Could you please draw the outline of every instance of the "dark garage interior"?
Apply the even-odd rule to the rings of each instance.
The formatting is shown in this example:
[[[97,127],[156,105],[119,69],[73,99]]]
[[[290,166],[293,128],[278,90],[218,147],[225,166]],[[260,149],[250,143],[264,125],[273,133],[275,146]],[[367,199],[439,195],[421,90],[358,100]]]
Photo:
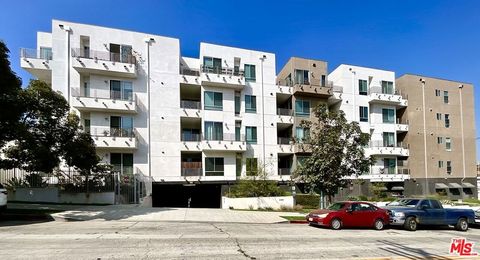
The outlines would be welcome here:
[[[194,184],[196,185],[173,184],[153,183],[152,204],[153,207],[188,207],[188,203],[190,198],[190,208],[220,208],[221,204],[221,189],[222,185],[218,184]]]

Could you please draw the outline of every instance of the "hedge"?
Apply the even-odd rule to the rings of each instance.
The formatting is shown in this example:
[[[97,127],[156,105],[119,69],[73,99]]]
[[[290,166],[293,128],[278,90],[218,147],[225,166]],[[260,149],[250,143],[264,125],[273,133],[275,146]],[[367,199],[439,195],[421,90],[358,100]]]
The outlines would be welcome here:
[[[297,205],[301,205],[305,208],[318,208],[319,206],[320,195],[306,194],[298,194],[295,196],[296,204]]]

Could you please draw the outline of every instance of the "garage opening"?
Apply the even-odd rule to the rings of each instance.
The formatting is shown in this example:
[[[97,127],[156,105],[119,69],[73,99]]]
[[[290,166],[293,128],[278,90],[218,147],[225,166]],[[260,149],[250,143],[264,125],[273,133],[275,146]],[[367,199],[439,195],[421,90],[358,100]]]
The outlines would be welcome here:
[[[192,185],[174,184],[154,183],[152,186],[153,189],[152,194],[152,207],[179,207],[202,208],[220,208],[221,204],[221,189],[222,185],[218,184],[198,184]]]

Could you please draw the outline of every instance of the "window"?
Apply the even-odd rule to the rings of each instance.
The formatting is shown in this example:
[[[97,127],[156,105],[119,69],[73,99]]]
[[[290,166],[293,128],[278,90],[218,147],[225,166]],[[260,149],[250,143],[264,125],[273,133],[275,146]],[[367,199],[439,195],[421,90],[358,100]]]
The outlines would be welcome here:
[[[297,142],[301,143],[305,143],[309,139],[310,135],[310,129],[308,128],[296,127],[296,136]]]
[[[303,84],[307,85],[310,84],[309,81],[309,71],[307,70],[295,70],[295,83],[298,84]]]
[[[295,115],[297,116],[301,116],[306,117],[310,116],[310,101],[306,100],[297,99],[295,102]]]
[[[394,123],[395,121],[395,111],[392,109],[382,109],[383,123]]]
[[[234,102],[235,108],[235,115],[239,115],[240,114],[241,106],[241,101],[240,92],[237,92],[236,90],[235,94],[235,98]]]
[[[110,163],[113,167],[113,170],[123,175],[129,174],[133,174],[133,154],[125,153],[111,153],[110,156]]]
[[[326,75],[322,75],[321,78],[321,86],[325,87],[326,85]]]
[[[204,134],[205,140],[223,140],[223,123],[221,122],[212,122],[206,121],[205,124]]]
[[[431,208],[430,201],[428,200],[422,200],[419,206],[422,207],[427,208],[427,209]]]
[[[306,160],[310,157],[307,156],[297,156],[297,166],[300,167],[304,165]]]
[[[365,80],[359,80],[359,95],[367,95],[368,93],[368,88],[367,81]]]
[[[437,142],[438,144],[442,144],[443,142],[443,137],[437,137]]]
[[[442,120],[442,114],[440,113],[436,113],[436,116],[437,120]]]
[[[245,80],[248,82],[255,82],[256,80],[256,78],[255,65],[246,64],[244,65],[245,71]]]
[[[133,91],[132,82],[126,81],[110,80],[110,97],[111,99],[124,100],[133,100]]]
[[[235,124],[235,141],[242,141],[241,138],[241,121],[236,121]]]
[[[217,58],[209,57],[204,57],[204,63],[203,61],[204,67],[204,71],[208,73],[220,73],[222,67],[221,64],[221,59]]]
[[[245,95],[245,112],[250,113],[256,113],[256,96],[249,95]]]
[[[451,161],[447,161],[446,165],[448,166],[446,166],[447,170],[447,174],[451,174],[452,172],[452,166]]]
[[[441,161],[438,161],[438,168],[443,168],[444,164],[443,165],[443,161],[439,160]]]
[[[448,128],[450,127],[450,121],[449,114],[445,114],[444,117],[445,123],[445,127]]]
[[[393,87],[393,82],[387,81],[383,81],[381,82],[382,88],[382,94],[392,94],[393,96],[394,92]]]
[[[223,176],[224,174],[224,158],[218,157],[209,157],[205,158],[205,175],[208,176]]]
[[[198,142],[201,141],[200,134],[200,129],[184,128],[182,129],[182,133],[181,140],[184,141],[192,142],[194,141]]]
[[[447,151],[451,151],[451,138],[447,137],[445,139],[445,146]]]
[[[390,158],[384,158],[384,174],[395,174],[396,163],[396,159]]]
[[[395,145],[395,138],[394,133],[388,132],[383,132],[383,143],[384,147],[394,147]]]
[[[442,207],[440,203],[438,202],[440,201],[435,200],[431,200],[430,202],[432,206],[433,209],[442,209]]]
[[[132,46],[126,45],[113,44],[111,43],[109,48],[110,52],[110,60],[113,61],[127,63],[133,63]]]
[[[86,133],[90,133],[91,127],[91,123],[90,119],[84,119],[84,130]]]
[[[448,92],[449,91],[445,91],[443,92],[444,94],[444,103],[447,104],[449,103]]]
[[[236,176],[241,176],[242,166],[242,156],[241,154],[237,154],[236,157]]]
[[[52,54],[52,48],[48,47],[40,47],[40,57],[38,58],[48,60],[52,60],[53,55]]]
[[[133,117],[127,116],[111,116],[110,119],[110,136],[127,137],[132,137],[133,135]]]
[[[204,94],[204,106],[206,110],[223,110],[223,95],[221,92],[217,92],[205,91]]]
[[[250,176],[257,175],[258,163],[258,162],[257,158],[246,158],[246,172],[247,176]]]
[[[247,126],[246,129],[246,140],[247,144],[256,144],[257,142],[257,127],[251,127]]]
[[[360,106],[359,108],[360,122],[368,122],[369,118],[368,109],[368,107]]]
[[[441,91],[437,89],[435,89],[435,96],[441,96]]]

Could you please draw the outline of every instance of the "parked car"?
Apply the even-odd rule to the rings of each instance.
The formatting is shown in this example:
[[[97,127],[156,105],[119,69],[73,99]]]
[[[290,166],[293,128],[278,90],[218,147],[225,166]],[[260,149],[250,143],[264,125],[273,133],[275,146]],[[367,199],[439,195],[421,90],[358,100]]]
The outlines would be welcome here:
[[[1,213],[6,210],[7,206],[7,191],[4,186],[0,183],[0,213]]]
[[[388,211],[377,207],[375,205],[365,202],[353,202],[348,201],[344,202],[336,202],[326,209],[321,209],[313,211],[306,216],[306,218],[310,225],[325,226],[337,230],[346,227],[373,227],[374,229],[381,230],[389,223],[389,218]]]
[[[437,200],[431,199],[399,199],[388,204],[385,209],[389,210],[390,218],[390,225],[396,225],[403,226],[406,230],[415,231],[418,225],[434,225],[438,226],[445,225],[454,225],[457,230],[462,231],[467,231],[469,227],[469,224],[475,224],[475,214],[473,210],[469,209],[459,209],[443,208],[442,204]]]

